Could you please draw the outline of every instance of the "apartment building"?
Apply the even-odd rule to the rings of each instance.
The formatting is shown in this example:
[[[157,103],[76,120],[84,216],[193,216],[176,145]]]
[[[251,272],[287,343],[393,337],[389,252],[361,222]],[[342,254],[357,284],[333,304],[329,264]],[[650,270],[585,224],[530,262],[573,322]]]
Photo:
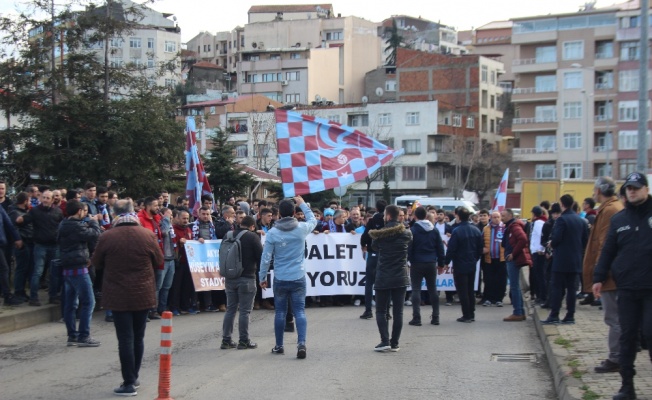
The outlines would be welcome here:
[[[512,99],[516,108],[512,129],[518,140],[512,154],[521,179],[591,179],[603,175],[611,175],[618,179],[624,178],[636,165],[639,72],[640,9],[636,0],[600,9],[589,6],[577,13],[514,19],[512,41],[516,55],[512,67],[515,83]]]
[[[345,17],[292,20],[280,20],[247,24],[244,28],[244,47],[240,51],[242,60],[237,67],[239,92],[243,94],[252,93],[262,94],[274,100],[289,104],[307,105],[313,102],[354,103],[360,102],[364,92],[364,73],[381,65],[381,42],[377,34],[377,24],[357,17]]]
[[[404,43],[414,50],[446,54],[466,54],[468,51],[465,46],[459,44],[458,37],[458,32],[452,27],[436,22],[424,19],[405,15],[395,15],[382,21],[381,25],[379,29],[379,34],[385,43],[391,36],[394,20],[398,29],[398,34],[403,37]]]
[[[255,5],[250,8],[248,12],[248,23],[267,22],[279,20],[299,20],[308,19],[329,18],[334,17],[333,7],[332,4],[294,4],[292,5]]]

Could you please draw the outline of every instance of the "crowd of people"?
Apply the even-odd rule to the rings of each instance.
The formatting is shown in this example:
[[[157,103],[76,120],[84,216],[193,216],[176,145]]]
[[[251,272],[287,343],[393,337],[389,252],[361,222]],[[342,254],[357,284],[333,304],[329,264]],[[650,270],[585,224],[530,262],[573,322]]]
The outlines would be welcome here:
[[[531,219],[522,219],[511,210],[473,212],[461,206],[451,214],[433,207],[412,206],[406,209],[378,200],[373,209],[361,205],[344,208],[335,200],[322,209],[311,207],[301,197],[276,203],[230,199],[217,209],[211,196],[201,196],[202,205],[193,216],[183,195],[172,205],[167,191],[137,200],[121,199],[108,187],[89,182],[80,189],[53,189],[32,185],[9,200],[5,183],[0,182],[0,282],[5,305],[41,307],[40,291],[47,287],[49,304],[60,304],[68,335],[68,346],[96,347],[101,344],[89,335],[92,312],[102,306],[106,320],[116,325],[124,381],[115,394],[132,395],[136,393],[146,321],[160,318],[165,310],[177,315],[225,311],[220,349],[254,349],[258,345],[250,340],[248,328],[251,311],[260,308],[275,310],[274,324],[276,344],[271,353],[285,354],[283,332],[298,332],[297,358],[306,358],[306,306],[365,306],[361,319],[376,319],[381,341],[373,350],[398,352],[405,305],[412,308],[411,326],[422,326],[421,307],[431,307],[430,324],[440,325],[437,275],[452,270],[456,291],[445,291],[444,305],[461,304],[461,323],[475,322],[476,305],[501,307],[508,296],[513,310],[504,322],[526,321],[523,292],[529,290],[532,304],[551,311],[542,324],[574,324],[577,296],[582,304],[602,305],[609,330],[607,358],[594,368],[597,373],[621,372],[623,384],[615,399],[636,398],[633,384],[635,351],[652,340],[652,206],[647,179],[642,173],[631,173],[617,194],[615,182],[607,176],[597,180],[593,195],[579,205],[571,195],[562,195],[555,204],[545,201],[531,210]],[[309,235],[334,232],[359,235],[366,275],[365,296],[306,296],[304,239]],[[238,235],[242,248],[242,275],[225,281],[225,290],[195,291],[184,246],[185,241],[223,239],[228,235]],[[238,341],[232,340],[235,315],[239,310]],[[274,296],[263,299],[262,292],[271,288]],[[269,269],[274,269],[274,282],[267,282]],[[480,283],[475,286],[477,264],[480,268]],[[562,302],[565,297],[566,313],[561,319]],[[13,294],[9,278],[13,271]]]

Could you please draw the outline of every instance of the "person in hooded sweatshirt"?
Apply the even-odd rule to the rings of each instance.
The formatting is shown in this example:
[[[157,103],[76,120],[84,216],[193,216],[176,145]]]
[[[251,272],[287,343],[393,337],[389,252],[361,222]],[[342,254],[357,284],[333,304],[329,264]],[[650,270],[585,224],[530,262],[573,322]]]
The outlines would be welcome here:
[[[413,240],[408,250],[408,260],[410,263],[410,275],[412,291],[412,295],[411,299],[413,312],[413,318],[408,325],[421,326],[421,315],[420,311],[421,293],[421,287],[423,279],[425,278],[427,290],[432,307],[431,324],[435,325],[439,325],[439,304],[436,292],[436,285],[437,265],[443,268],[445,260],[445,254],[443,242],[439,232],[427,218],[427,213],[424,207],[417,207],[414,211],[415,222],[411,228]]]

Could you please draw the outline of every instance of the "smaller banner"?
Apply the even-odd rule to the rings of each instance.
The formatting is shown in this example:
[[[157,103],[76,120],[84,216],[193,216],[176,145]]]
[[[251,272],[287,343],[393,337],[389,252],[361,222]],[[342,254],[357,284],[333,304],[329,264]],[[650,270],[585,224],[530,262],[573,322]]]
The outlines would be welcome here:
[[[219,272],[219,251],[221,240],[206,240],[203,244],[198,241],[190,240],[185,242],[185,247],[194,286],[196,291],[225,290],[224,279]]]

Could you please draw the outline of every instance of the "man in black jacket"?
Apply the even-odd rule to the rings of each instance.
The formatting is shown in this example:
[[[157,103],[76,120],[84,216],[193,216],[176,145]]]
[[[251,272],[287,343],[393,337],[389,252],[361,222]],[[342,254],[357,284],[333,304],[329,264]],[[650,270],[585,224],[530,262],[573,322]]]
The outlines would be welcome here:
[[[23,242],[23,247],[15,249],[14,255],[16,264],[14,278],[14,284],[15,296],[24,301],[29,301],[25,288],[29,278],[28,274],[33,270],[33,251],[34,245],[33,240],[34,230],[32,224],[24,224],[16,226]],[[11,205],[8,214],[14,226],[17,218],[26,214],[29,209],[30,195],[26,192],[22,192],[17,195],[15,204]]]
[[[377,230],[383,228],[385,223],[384,216],[384,212],[388,202],[382,199],[376,202],[376,207],[377,211],[368,222],[365,228],[364,232],[361,236],[361,247],[363,252],[363,256],[366,255],[365,292],[365,312],[359,317],[362,319],[373,319],[372,304],[373,294],[376,271],[376,267],[378,260],[378,254],[371,248],[372,240],[369,234],[369,230]]]
[[[399,208],[393,204],[385,208],[384,227],[380,229],[370,230],[369,234],[372,239],[372,249],[377,255],[376,271],[374,284],[376,295],[376,320],[382,342],[376,346],[374,350],[380,352],[389,350],[395,352],[399,351],[399,342],[403,321],[403,310],[406,288],[410,282],[407,271],[407,260],[408,248],[412,241],[412,234],[402,223],[398,222]],[[391,300],[393,304],[393,310],[394,318],[391,339],[389,335],[387,313]]]
[[[50,265],[51,260],[59,258],[59,250],[57,244],[57,232],[59,224],[63,219],[63,214],[59,207],[52,207],[53,199],[52,191],[46,190],[41,195],[40,199],[41,203],[30,210],[27,214],[16,219],[16,223],[20,225],[24,223],[32,223],[34,228],[34,266],[31,278],[30,287],[30,306],[39,306],[41,305],[38,295],[40,280],[46,265]],[[59,275],[61,273],[54,268],[50,268],[49,297],[49,303],[56,304],[61,302],[58,297],[61,281]]]
[[[241,349],[254,349],[258,345],[250,340],[248,329],[250,315],[256,293],[256,279],[257,269],[262,253],[262,246],[260,237],[255,233],[256,222],[252,216],[245,216],[239,226],[233,234],[234,238],[244,231],[245,232],[240,239],[243,271],[240,277],[233,279],[225,279],[225,289],[227,301],[226,313],[223,322],[223,337],[220,349],[226,349],[236,348]],[[231,338],[235,315],[239,307],[239,341],[237,345]]]
[[[96,242],[99,237],[101,230],[97,220],[88,218],[88,205],[76,200],[71,200],[66,205],[66,213],[70,216],[60,224],[58,232],[58,242],[60,249],[60,257],[65,285],[64,315],[68,336],[68,346],[89,347],[98,347],[101,343],[90,337],[90,323],[95,304],[92,282],[89,275],[90,256],[89,247],[94,247]],[[76,317],[76,311],[79,303],[81,307],[79,326],[77,330]]]
[[[475,305],[474,286],[477,264],[483,254],[484,243],[482,234],[475,225],[469,222],[470,211],[464,207],[457,207],[456,214],[460,221],[458,227],[453,230],[448,246],[445,265],[449,265],[452,260],[453,264],[453,275],[457,293],[460,300],[463,315],[456,321],[468,323],[475,321]]]
[[[410,262],[410,274],[412,293],[411,299],[413,311],[413,318],[408,324],[415,326],[421,326],[420,302],[421,304],[421,287],[424,277],[432,309],[431,324],[435,325],[439,325],[439,302],[436,293],[436,285],[437,265],[443,268],[445,259],[445,254],[443,242],[439,232],[430,221],[426,219],[427,214],[425,208],[419,206],[414,212],[416,221],[411,228],[413,240],[408,252],[408,258]]]
[[[612,399],[619,400],[636,399],[633,379],[635,372],[634,364],[637,350],[637,339],[640,329],[648,344],[652,343],[652,198],[649,194],[649,188],[646,176],[641,173],[635,172],[628,175],[624,184],[627,200],[624,209],[612,217],[606,240],[593,276],[593,292],[595,297],[599,298],[603,282],[607,281],[608,273],[612,275],[617,287],[619,321],[621,326],[619,363],[622,382],[622,388]],[[652,347],[648,348],[652,359]]]

